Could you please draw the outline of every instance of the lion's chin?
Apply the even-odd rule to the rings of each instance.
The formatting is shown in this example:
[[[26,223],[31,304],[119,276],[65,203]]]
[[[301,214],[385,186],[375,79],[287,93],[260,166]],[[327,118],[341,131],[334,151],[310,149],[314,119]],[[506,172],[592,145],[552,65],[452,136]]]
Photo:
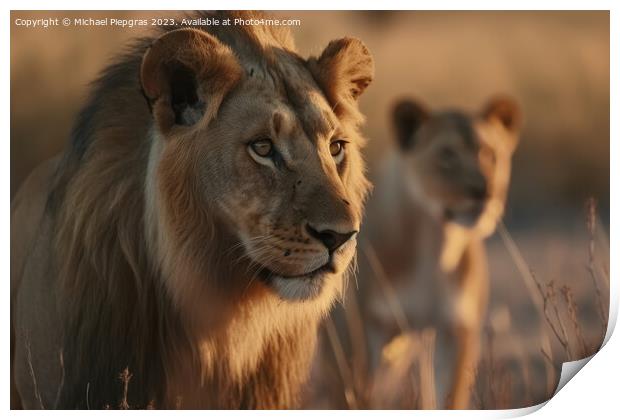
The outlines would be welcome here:
[[[321,295],[325,284],[329,277],[335,275],[335,270],[332,264],[327,264],[305,275],[291,277],[278,274],[266,269],[261,270],[259,274],[262,281],[266,284],[279,296],[284,300],[293,301],[304,301],[316,299]]]
[[[295,278],[291,278],[273,277],[269,284],[272,288],[282,299],[290,301],[306,301],[318,298],[321,294],[325,282],[323,278],[312,277],[310,278],[305,277]]]

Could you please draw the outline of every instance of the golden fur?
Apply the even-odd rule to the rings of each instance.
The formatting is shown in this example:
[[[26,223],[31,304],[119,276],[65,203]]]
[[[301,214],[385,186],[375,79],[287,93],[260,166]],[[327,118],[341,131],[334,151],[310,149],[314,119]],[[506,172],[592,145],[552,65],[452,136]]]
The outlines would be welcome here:
[[[374,192],[369,202],[360,247],[359,304],[354,293],[347,294],[347,311],[357,311],[358,304],[364,321],[364,328],[356,328],[350,321],[356,318],[350,314],[334,316],[344,342],[348,341],[343,332],[346,325],[352,340],[364,330],[369,349],[367,358],[358,348],[351,356],[355,386],[369,383],[365,372],[377,369],[381,356],[378,352],[407,327],[419,330],[431,327],[436,333],[435,361],[438,408],[467,408],[478,357],[478,348],[487,305],[488,277],[484,241],[494,230],[503,213],[511,169],[511,158],[517,144],[520,125],[519,109],[509,98],[497,98],[489,102],[479,115],[471,116],[458,111],[432,113],[416,102],[404,100],[395,107],[393,117],[398,146],[388,154],[373,180]],[[391,403],[375,396],[368,402],[378,408],[388,408]],[[398,401],[405,386],[387,398],[393,402]],[[400,321],[393,311],[394,307],[401,308],[406,319]],[[383,286],[379,276],[390,283]],[[362,392],[359,397],[363,400],[368,396]]]
[[[348,38],[332,42],[319,57],[306,60],[297,55],[289,31],[269,26],[161,28],[156,37],[140,40],[94,83],[90,99],[77,120],[70,144],[61,159],[32,175],[12,203],[12,405],[28,408],[117,408],[124,388],[117,375],[129,368],[128,403],[131,407],[293,408],[307,373],[320,321],[342,289],[354,252],[364,199],[369,188],[360,151],[365,142],[357,130],[362,120],[355,100],[373,78],[373,60],[362,42]],[[251,157],[251,141],[268,137],[280,154],[268,162]],[[337,165],[330,154],[330,141],[347,140],[345,158]],[[328,253],[326,238],[345,232],[347,240]],[[259,18],[263,15],[233,12],[218,17]]]

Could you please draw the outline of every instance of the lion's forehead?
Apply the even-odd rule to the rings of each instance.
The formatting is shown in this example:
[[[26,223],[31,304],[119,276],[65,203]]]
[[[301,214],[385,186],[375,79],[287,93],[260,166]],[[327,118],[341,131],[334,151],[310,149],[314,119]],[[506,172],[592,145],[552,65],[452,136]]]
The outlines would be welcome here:
[[[290,148],[295,149],[306,150],[309,148],[318,148],[321,142],[327,142],[339,127],[338,121],[334,118],[326,111],[308,101],[308,104],[302,109],[295,109],[287,108],[287,122],[290,135],[286,136],[285,140]],[[273,118],[277,118],[279,114],[275,113]]]
[[[303,61],[296,56],[282,53],[278,61],[268,62],[266,67],[256,74],[252,73],[255,78],[253,82],[261,92],[269,118],[277,118],[276,114],[282,114],[286,122],[298,126],[309,140],[315,142],[319,139],[329,136],[339,126],[340,122],[326,98]]]
[[[311,89],[302,92],[298,90],[297,95],[304,99],[293,103],[284,92],[271,89],[265,86],[254,84],[225,105],[223,125],[248,140],[255,136],[266,136],[274,133],[277,139],[285,139],[295,142],[304,141],[316,145],[317,142],[328,137],[339,128],[343,131],[339,121],[324,101],[321,93]]]
[[[289,123],[302,132],[307,139],[314,143],[331,135],[339,125],[339,121],[331,109],[328,105],[326,100],[321,92],[313,86],[304,84],[300,85],[295,80],[291,83],[284,81],[288,85],[285,90],[285,94],[282,98],[281,107],[279,111],[287,114]]]

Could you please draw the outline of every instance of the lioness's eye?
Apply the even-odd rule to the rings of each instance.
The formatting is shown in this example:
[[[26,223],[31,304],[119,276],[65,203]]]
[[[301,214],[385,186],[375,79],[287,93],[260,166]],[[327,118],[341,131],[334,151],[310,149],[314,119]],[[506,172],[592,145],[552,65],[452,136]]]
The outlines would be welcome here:
[[[337,140],[331,142],[329,147],[331,156],[332,156],[337,164],[341,162],[344,156],[345,145],[347,142],[343,140]]]
[[[452,149],[448,147],[445,147],[439,150],[439,159],[438,163],[440,167],[446,170],[450,170],[454,169],[458,162],[458,156],[456,152]]]
[[[269,157],[273,152],[274,147],[272,141],[269,139],[261,139],[253,142],[249,145],[252,149],[258,156],[263,157]]]
[[[443,160],[451,163],[455,160],[457,156],[455,151],[450,148],[446,147],[441,149],[440,153]]]

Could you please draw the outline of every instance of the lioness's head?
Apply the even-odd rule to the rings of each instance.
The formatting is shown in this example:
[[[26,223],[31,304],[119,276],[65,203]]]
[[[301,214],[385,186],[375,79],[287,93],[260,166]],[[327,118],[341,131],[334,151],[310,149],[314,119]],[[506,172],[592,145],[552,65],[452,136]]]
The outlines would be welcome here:
[[[213,261],[202,261],[206,249],[217,249],[215,260],[245,273],[248,283],[257,277],[285,300],[307,300],[335,291],[354,255],[364,199],[369,188],[360,151],[363,141],[357,130],[361,117],[357,108],[357,99],[373,78],[373,61],[366,47],[359,40],[346,38],[331,42],[318,58],[302,59],[283,41],[265,29],[258,28],[251,36],[241,33],[215,36],[201,30],[185,28],[168,32],[154,42],[143,58],[140,78],[155,120],[154,137],[158,140],[151,150],[150,175],[158,222],[165,227],[158,232],[159,252],[167,255],[171,265],[180,265],[182,260],[197,267]]]
[[[521,121],[518,107],[511,99],[498,97],[490,101],[479,115],[471,116],[454,111],[430,113],[425,106],[410,100],[399,102],[394,109],[393,119],[398,142],[403,156],[407,161],[408,178],[411,183],[412,194],[435,215],[443,221],[479,231],[484,237],[492,233],[503,212],[511,171],[511,158],[517,144]]]

